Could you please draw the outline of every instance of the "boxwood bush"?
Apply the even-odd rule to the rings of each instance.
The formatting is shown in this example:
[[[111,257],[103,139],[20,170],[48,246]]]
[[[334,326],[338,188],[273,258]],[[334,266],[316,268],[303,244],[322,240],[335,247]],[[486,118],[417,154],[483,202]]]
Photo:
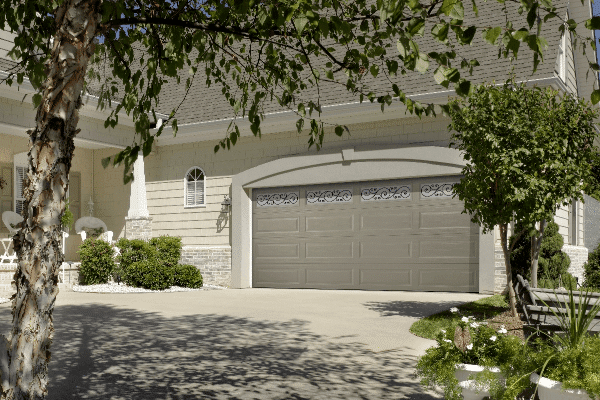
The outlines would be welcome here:
[[[109,243],[101,240],[90,238],[84,241],[81,245],[78,252],[80,256],[81,260],[80,272],[81,276],[80,283],[83,285],[102,284],[107,283],[114,270],[115,266],[113,255],[113,249]]]
[[[174,268],[178,263],[181,256],[181,252],[182,246],[180,237],[161,236],[154,238],[150,239],[149,245],[155,248],[157,252],[159,260],[164,263]]]
[[[123,280],[131,286],[137,287],[141,287],[152,290],[163,290],[168,288],[173,285],[174,272],[174,268],[160,263],[155,259],[148,259],[133,263],[123,270]]]
[[[177,286],[191,288],[198,288],[202,287],[203,283],[203,279],[201,273],[196,267],[192,265],[179,264],[175,266],[174,285]]]
[[[119,263],[122,270],[126,270],[133,263],[145,260],[153,260],[158,259],[158,252],[155,246],[151,246],[147,241],[136,239],[129,240],[129,239],[122,238],[117,241],[116,246],[120,249],[120,254],[118,258]]]

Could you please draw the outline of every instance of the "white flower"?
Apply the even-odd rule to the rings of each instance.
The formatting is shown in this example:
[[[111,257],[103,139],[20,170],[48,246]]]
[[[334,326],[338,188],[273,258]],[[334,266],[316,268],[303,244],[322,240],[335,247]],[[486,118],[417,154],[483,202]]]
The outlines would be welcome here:
[[[452,341],[448,339],[443,339],[443,341],[448,343],[452,343]]]
[[[468,323],[469,321],[469,317],[462,317],[461,321],[464,322]]]
[[[444,334],[446,334],[446,330],[442,329],[441,328],[441,333]]]
[[[507,330],[506,330],[504,325],[501,325],[500,330],[499,328],[498,333],[502,334],[506,334],[507,332]]]
[[[495,336],[491,336],[490,339],[492,341],[496,341],[497,337]]]
[[[475,322],[474,322],[469,325],[473,328],[477,328],[481,325],[479,323]]]
[[[453,313],[457,313],[459,311],[457,307],[451,307],[449,311]]]
[[[466,346],[467,350],[471,350],[473,349],[473,345],[472,343]]]

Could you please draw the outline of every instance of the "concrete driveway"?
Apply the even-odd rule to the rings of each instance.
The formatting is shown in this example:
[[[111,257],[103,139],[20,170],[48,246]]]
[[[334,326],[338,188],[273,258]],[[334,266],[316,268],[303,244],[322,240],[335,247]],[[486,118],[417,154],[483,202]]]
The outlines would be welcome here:
[[[68,399],[396,399],[442,399],[442,395],[424,391],[413,376],[416,359],[435,342],[413,336],[407,329],[419,318],[483,296],[474,294],[352,291],[246,289],[242,290],[208,290],[192,292],[151,294],[91,294],[62,291],[58,297],[54,317],[56,330],[50,366],[49,400]],[[0,306],[0,329],[6,332],[10,323],[10,307],[8,303]]]

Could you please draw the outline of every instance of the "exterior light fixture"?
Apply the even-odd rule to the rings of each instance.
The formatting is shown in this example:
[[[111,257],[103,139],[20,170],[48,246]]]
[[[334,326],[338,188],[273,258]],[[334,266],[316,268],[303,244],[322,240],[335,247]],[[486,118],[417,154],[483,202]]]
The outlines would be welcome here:
[[[224,199],[221,203],[221,212],[226,213],[230,211],[231,209],[231,198],[227,195],[225,195]]]

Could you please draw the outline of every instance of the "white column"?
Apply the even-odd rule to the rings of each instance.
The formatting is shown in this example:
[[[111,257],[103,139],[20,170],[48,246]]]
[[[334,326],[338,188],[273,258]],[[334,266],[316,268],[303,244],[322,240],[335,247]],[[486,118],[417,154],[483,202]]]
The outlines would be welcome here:
[[[140,153],[134,164],[133,175],[134,179],[131,186],[130,205],[128,212],[128,218],[132,218],[149,217],[149,213],[147,207],[146,188],[145,183],[144,162],[142,153]]]

